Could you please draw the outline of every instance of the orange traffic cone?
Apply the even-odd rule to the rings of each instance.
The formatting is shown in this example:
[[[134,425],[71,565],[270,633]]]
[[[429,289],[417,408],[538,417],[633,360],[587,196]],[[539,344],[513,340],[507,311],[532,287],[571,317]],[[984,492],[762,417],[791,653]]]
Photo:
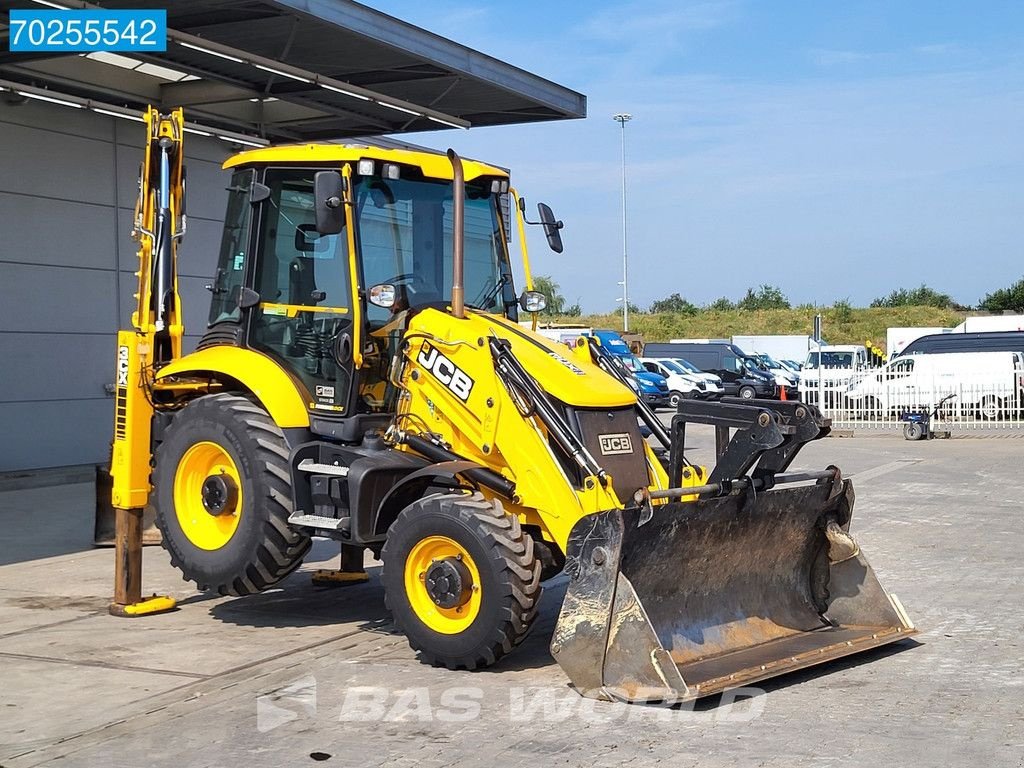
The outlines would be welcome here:
[[[787,399],[786,393],[786,389],[785,385],[781,385],[780,388],[780,401],[786,401]]]

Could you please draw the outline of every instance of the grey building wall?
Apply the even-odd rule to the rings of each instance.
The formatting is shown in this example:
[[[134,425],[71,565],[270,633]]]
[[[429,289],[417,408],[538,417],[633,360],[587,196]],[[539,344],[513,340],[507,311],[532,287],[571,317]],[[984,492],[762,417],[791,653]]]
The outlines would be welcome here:
[[[0,472],[105,461],[112,429],[112,399],[103,388],[113,380],[116,330],[129,325],[136,283],[136,247],[129,237],[143,137],[143,124],[35,101],[15,106],[0,101]],[[210,281],[219,245],[228,176],[219,167],[232,150],[224,141],[186,135],[186,161],[188,168],[188,232],[179,254],[180,290],[184,308],[187,349],[192,349],[205,328],[209,294],[203,287]]]

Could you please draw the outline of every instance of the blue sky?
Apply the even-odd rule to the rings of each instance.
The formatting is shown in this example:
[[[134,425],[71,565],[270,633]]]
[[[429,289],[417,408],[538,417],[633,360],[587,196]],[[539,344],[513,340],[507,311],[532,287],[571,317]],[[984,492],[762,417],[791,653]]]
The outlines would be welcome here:
[[[611,311],[621,293],[620,132],[611,114],[630,111],[635,119],[627,125],[630,300],[641,306],[677,291],[699,305],[765,282],[780,285],[794,303],[828,304],[844,297],[861,306],[893,289],[926,283],[969,305],[1024,275],[1024,4],[1017,2],[787,2],[712,0],[705,2],[487,2],[393,0],[371,6],[583,92],[590,102],[586,120],[419,135],[413,140],[434,146],[453,146],[462,153],[511,167],[515,184],[532,203],[545,199],[565,223],[565,254],[552,255],[537,232],[531,241],[535,272],[552,274],[570,301],[580,300],[585,311]]]

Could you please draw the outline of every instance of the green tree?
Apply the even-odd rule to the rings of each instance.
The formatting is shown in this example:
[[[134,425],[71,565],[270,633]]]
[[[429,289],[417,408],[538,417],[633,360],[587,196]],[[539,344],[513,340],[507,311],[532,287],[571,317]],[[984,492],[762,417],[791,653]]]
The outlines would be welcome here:
[[[950,295],[939,292],[923,284],[919,288],[911,289],[899,288],[884,297],[877,298],[870,303],[871,308],[890,308],[908,306],[928,306],[940,308],[951,308],[956,305]]]
[[[630,315],[636,315],[645,314],[645,310],[639,306],[630,301],[628,305],[628,310]],[[608,314],[622,314],[621,302],[619,302],[613,310]]]
[[[849,298],[843,298],[835,301],[832,306],[832,316],[835,321],[839,323],[848,323],[852,321],[853,317],[853,308]]]
[[[1011,311],[1020,312],[1024,311],[1024,277],[1007,288],[996,290],[986,296],[979,304],[980,309],[992,312]]]
[[[748,288],[746,295],[737,304],[737,308],[747,310],[784,309],[790,309],[789,301],[781,289],[776,286],[762,284],[758,289]]]
[[[568,317],[580,317],[582,314],[581,306],[578,301],[576,303],[564,307],[562,314]]]
[[[678,293],[673,293],[671,296],[655,301],[651,304],[650,313],[677,313],[690,316],[697,314],[698,308]]]
[[[732,301],[725,297],[721,297],[708,305],[708,309],[714,311],[725,312],[734,310],[736,306]]]
[[[538,275],[533,278],[534,290],[539,292],[545,295],[547,302],[546,308],[540,314],[547,316],[559,315],[563,314],[566,307],[566,300],[564,296],[560,294],[560,287],[550,276]]]

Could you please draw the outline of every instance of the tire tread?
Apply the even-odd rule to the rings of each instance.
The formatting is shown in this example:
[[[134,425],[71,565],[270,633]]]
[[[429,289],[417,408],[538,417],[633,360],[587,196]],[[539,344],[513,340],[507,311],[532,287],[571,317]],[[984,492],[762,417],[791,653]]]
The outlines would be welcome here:
[[[477,564],[478,568],[491,567],[498,577],[501,591],[506,591],[510,598],[500,610],[501,620],[492,628],[489,639],[475,655],[444,657],[417,642],[402,624],[393,608],[394,596],[385,589],[385,604],[401,630],[405,632],[413,649],[428,663],[453,669],[475,669],[492,665],[519,645],[527,636],[537,615],[541,594],[541,561],[535,556],[533,538],[523,530],[517,517],[507,514],[498,499],[488,500],[479,492],[471,494],[441,493],[424,497],[403,510],[392,525],[393,530],[428,506],[442,510],[484,534],[482,541],[489,549],[489,561]],[[390,532],[382,553],[385,575],[390,567],[404,569],[404,564],[389,559]]]
[[[245,572],[218,584],[202,583],[191,575],[187,555],[177,546],[162,514],[157,514],[157,524],[161,531],[164,548],[169,552],[172,565],[181,571],[186,581],[195,581],[200,590],[216,591],[224,595],[249,595],[262,591],[276,584],[297,568],[312,544],[309,536],[288,526],[287,521],[293,507],[287,444],[283,433],[264,409],[248,398],[237,395],[220,393],[202,397],[192,402],[172,422],[167,431],[167,439],[186,425],[179,419],[191,410],[193,416],[211,418],[222,423],[231,420],[240,422],[252,439],[257,468],[267,489],[264,499],[259,543],[252,562],[245,568]],[[158,497],[161,471],[154,471],[154,497]],[[161,448],[157,448],[155,460],[156,468],[161,467]],[[173,470],[167,479],[173,483]]]

